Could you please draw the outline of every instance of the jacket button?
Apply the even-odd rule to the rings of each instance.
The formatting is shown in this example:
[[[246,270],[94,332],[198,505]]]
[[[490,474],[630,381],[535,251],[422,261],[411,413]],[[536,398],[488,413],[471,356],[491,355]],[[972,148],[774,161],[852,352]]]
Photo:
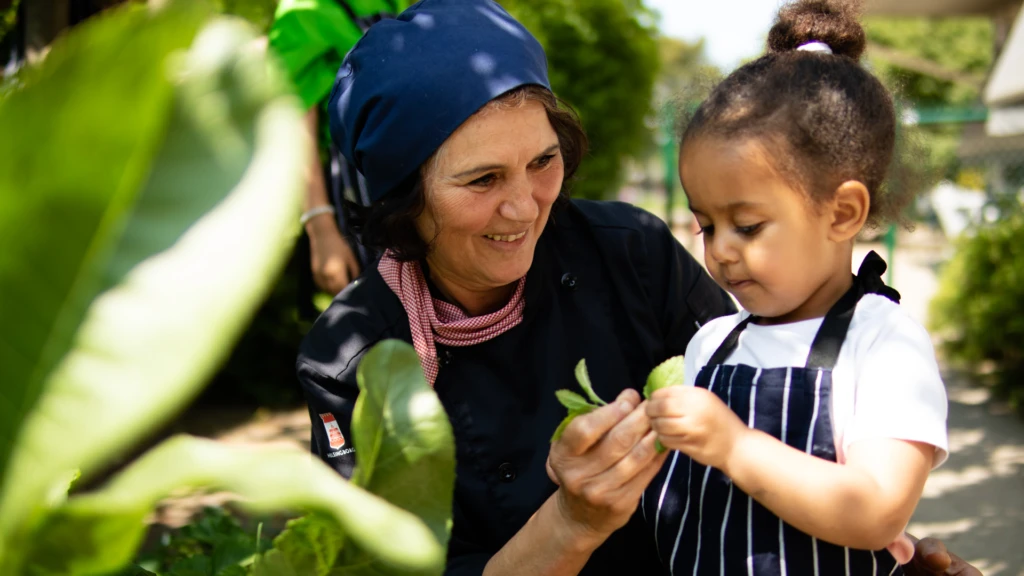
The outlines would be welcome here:
[[[440,367],[445,367],[452,363],[453,357],[453,353],[449,350],[444,350],[439,353],[437,359]]]
[[[514,481],[517,476],[517,471],[515,466],[511,463],[506,462],[501,464],[498,468],[498,474],[501,481],[508,483]]]
[[[565,273],[561,278],[561,285],[565,288],[571,291],[575,291],[577,284],[577,279],[575,275],[571,273]]]

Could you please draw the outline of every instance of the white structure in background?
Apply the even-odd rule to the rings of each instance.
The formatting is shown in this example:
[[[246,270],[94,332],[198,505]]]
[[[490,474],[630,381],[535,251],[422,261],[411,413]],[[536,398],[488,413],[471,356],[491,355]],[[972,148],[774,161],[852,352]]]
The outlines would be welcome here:
[[[987,199],[986,192],[964,188],[951,182],[945,181],[937,185],[928,196],[932,208],[946,237],[952,240],[958,237],[971,225],[980,222],[984,216],[983,212]]]
[[[998,137],[1024,134],[1024,10],[1020,10],[1015,23],[999,56],[985,91],[985,102],[990,108],[990,113],[986,128],[989,135]]]

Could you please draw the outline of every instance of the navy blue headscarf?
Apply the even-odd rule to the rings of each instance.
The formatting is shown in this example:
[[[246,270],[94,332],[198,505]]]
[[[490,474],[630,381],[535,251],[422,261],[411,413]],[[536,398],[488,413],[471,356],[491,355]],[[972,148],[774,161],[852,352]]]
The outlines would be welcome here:
[[[539,85],[550,89],[544,51],[530,32],[492,0],[422,0],[404,11],[398,18],[375,23],[344,59],[329,101],[330,135],[343,155],[365,176],[370,201],[408,191],[419,168],[461,124],[492,99],[523,85]]]

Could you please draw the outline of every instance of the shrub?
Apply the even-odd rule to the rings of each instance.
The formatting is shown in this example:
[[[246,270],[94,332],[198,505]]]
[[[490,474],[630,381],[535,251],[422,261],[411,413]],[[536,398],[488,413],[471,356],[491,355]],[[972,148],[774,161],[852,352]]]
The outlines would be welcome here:
[[[1024,214],[1017,206],[1011,214],[993,224],[982,226],[972,235],[963,237],[957,242],[955,255],[941,272],[939,292],[932,303],[932,326],[944,339],[943,349],[951,360],[973,363],[992,360],[999,369],[999,386],[1019,407],[1024,395],[1024,286]]]

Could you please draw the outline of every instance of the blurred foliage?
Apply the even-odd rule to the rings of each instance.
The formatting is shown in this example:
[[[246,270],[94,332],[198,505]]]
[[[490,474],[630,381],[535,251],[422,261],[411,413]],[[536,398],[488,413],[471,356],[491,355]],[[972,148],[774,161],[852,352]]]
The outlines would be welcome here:
[[[279,0],[210,0],[214,10],[222,14],[238,16],[247,20],[255,26],[259,33],[264,34],[269,30]]]
[[[993,62],[993,26],[990,19],[978,17],[966,18],[911,18],[869,17],[863,22],[869,42],[895,50],[900,53],[934,63],[950,71],[985,78]],[[904,140],[903,151],[912,150],[912,154],[897,160],[908,162],[902,169],[906,174],[904,182],[916,186],[916,192],[921,192],[942,179],[956,180],[961,167],[956,154],[963,126],[956,124],[936,124],[932,125],[904,125],[899,136]],[[977,105],[983,87],[980,83],[954,82],[902,67],[874,54],[868,50],[869,67],[894,94],[904,108],[959,107]]]
[[[591,143],[591,152],[582,164],[573,187],[573,195],[582,198],[612,198],[622,182],[624,160],[642,154],[650,146],[651,130],[644,121],[651,111],[652,90],[659,63],[656,18],[639,0],[501,0],[502,5],[536,35],[547,53],[551,83],[555,93],[572,105],[580,115]]]
[[[865,19],[864,26],[869,41],[920,58],[933,62],[953,71],[972,73],[984,77],[992,66],[994,35],[992,21],[984,17],[931,19],[927,18],[890,18],[872,17]],[[874,72],[903,98],[917,106],[966,105],[976,103],[983,86],[952,82],[900,67],[877,57],[871,57],[870,62]]]
[[[147,530],[146,519],[162,499],[182,491],[211,490],[235,494],[240,508],[259,514],[307,510],[327,519],[345,555],[336,562],[382,575],[439,574],[443,569],[454,476],[454,445],[449,421],[432,389],[425,382],[413,347],[392,341],[372,349],[357,371],[361,392],[352,423],[360,432],[347,442],[381,459],[363,458],[357,470],[363,483],[346,481],[327,465],[294,448],[240,447],[184,436],[169,438],[111,475],[101,487],[83,487],[121,457],[163,426],[200,391],[265,298],[294,241],[305,166],[302,111],[271,60],[252,48],[254,29],[239,18],[212,16],[201,3],[181,0],[157,9],[136,5],[120,6],[65,33],[0,101],[0,183],[0,362],[0,574],[97,575],[118,572],[133,558]],[[175,576],[248,575],[244,562],[257,551],[223,517],[197,523],[175,551]],[[307,546],[296,560],[288,548],[268,550],[259,566],[261,576],[292,576],[294,563],[324,550]],[[144,568],[131,567],[126,574],[148,574]]]
[[[300,276],[309,274],[308,251],[294,250],[284,272],[278,277],[268,298],[262,303],[253,320],[231,353],[228,359],[196,402],[204,406],[290,407],[302,402],[302,394],[295,376],[295,361],[299,345],[313,321],[300,316],[298,303],[300,298],[299,281]],[[303,235],[297,242],[309,242]]]
[[[944,340],[943,347],[950,359],[973,364],[991,360],[998,368],[999,386],[1018,408],[1024,406],[1024,211],[1018,206],[1003,206],[1003,213],[1009,215],[992,224],[982,226],[972,235],[966,235],[957,242],[955,255],[942,271],[938,293],[931,305],[931,326]]]
[[[0,10],[0,40],[4,39],[8,32],[12,30],[15,24],[19,6],[22,0],[13,0],[7,8]]]
[[[655,95],[656,105],[664,103],[682,104],[679,99],[693,100],[697,99],[714,84],[723,78],[722,72],[707,59],[705,43],[703,39],[691,43],[684,40],[661,36],[658,40],[658,51],[661,65],[655,80]]]
[[[141,565],[163,576],[244,576],[258,553],[263,535],[258,540],[257,535],[243,528],[239,521],[223,508],[206,507],[190,524],[166,534],[151,556],[140,561]]]

